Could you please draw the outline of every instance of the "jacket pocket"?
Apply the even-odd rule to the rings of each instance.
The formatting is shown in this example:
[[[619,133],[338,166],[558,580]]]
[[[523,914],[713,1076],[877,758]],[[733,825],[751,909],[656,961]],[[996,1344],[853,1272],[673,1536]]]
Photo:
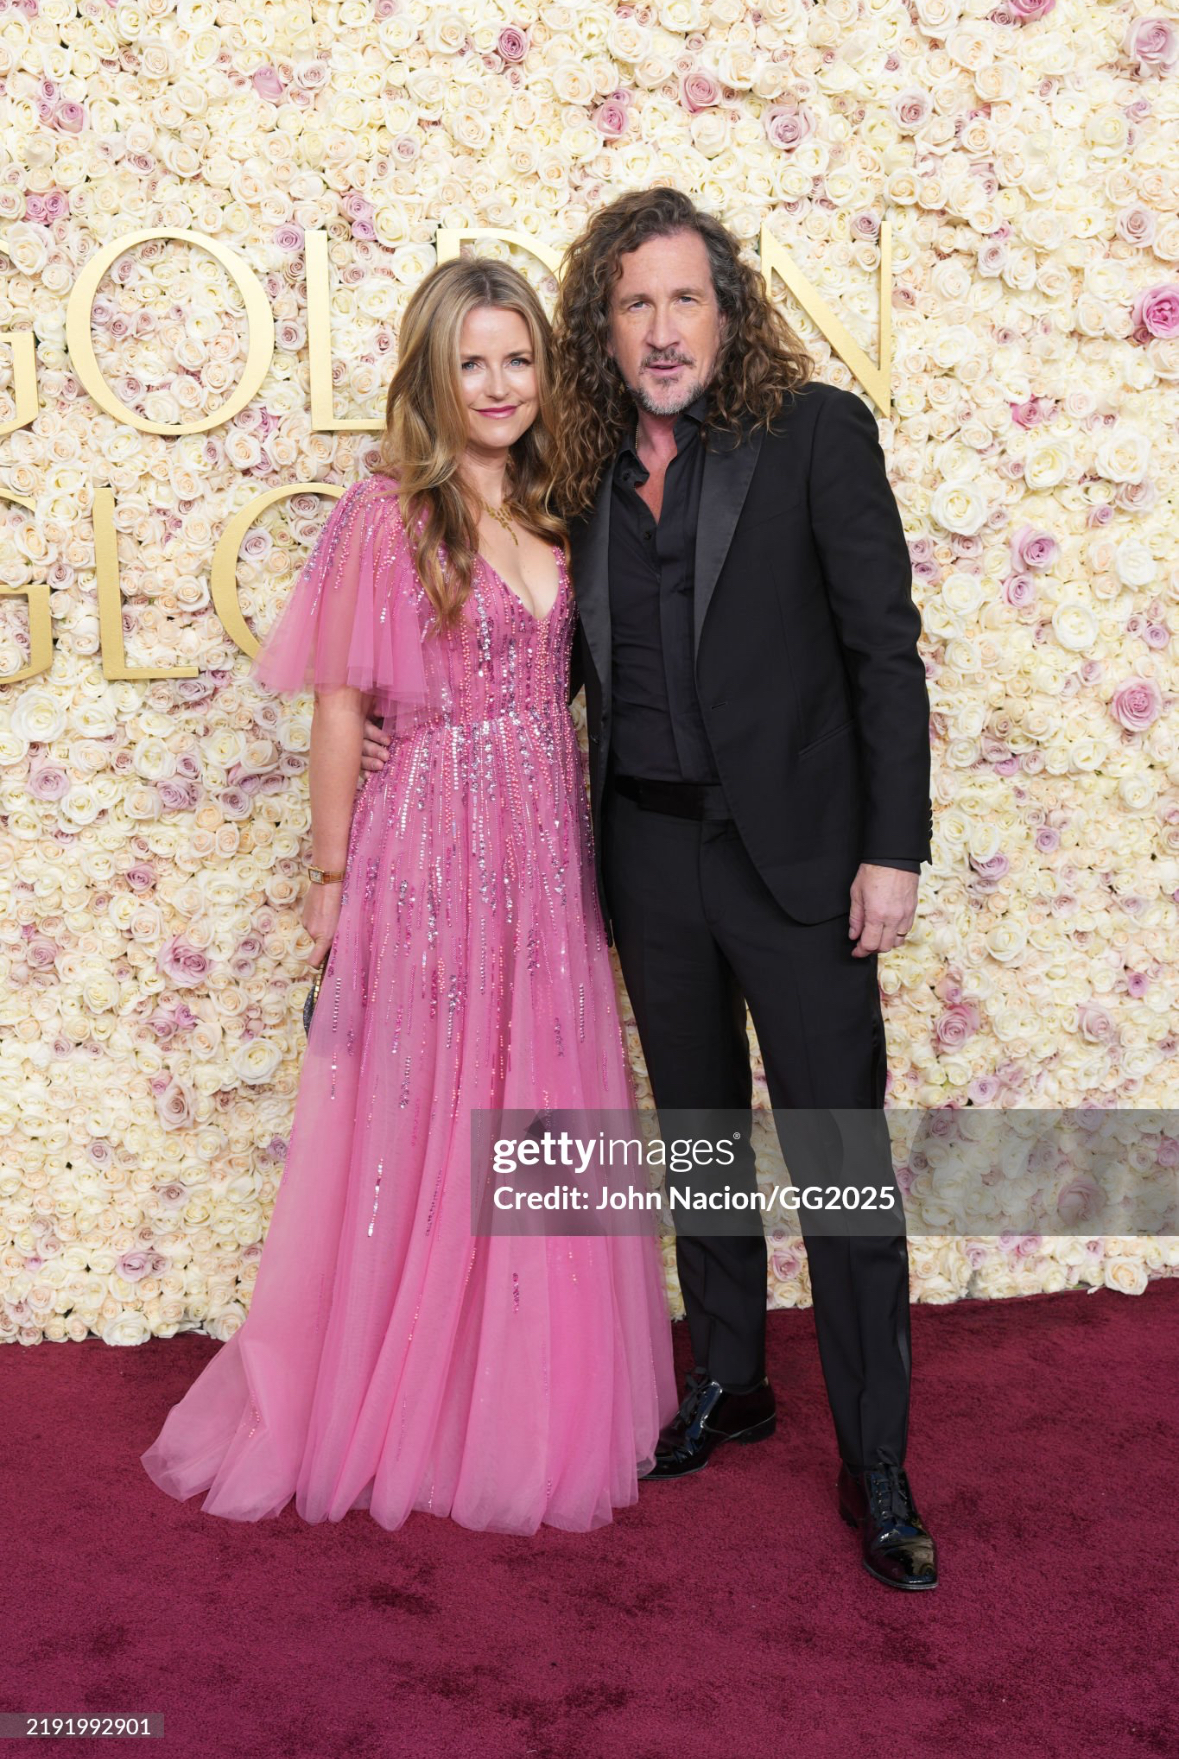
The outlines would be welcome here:
[[[799,750],[798,757],[803,758],[826,745],[829,741],[855,730],[856,723],[854,719],[849,719],[810,742]]]
[[[803,483],[768,507],[764,505],[756,511],[746,511],[742,514],[739,528],[743,537],[754,530],[764,530],[797,518],[806,511],[807,487]]]

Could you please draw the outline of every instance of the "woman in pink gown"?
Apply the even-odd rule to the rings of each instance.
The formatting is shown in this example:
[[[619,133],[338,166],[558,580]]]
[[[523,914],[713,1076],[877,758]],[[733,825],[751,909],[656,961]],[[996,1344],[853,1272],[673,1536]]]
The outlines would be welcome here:
[[[388,1529],[424,1509],[479,1530],[593,1529],[635,1499],[661,1427],[676,1408],[667,1310],[656,1242],[649,1236],[472,1234],[471,1113],[494,1108],[631,1109],[633,1096],[592,870],[588,813],[566,689],[575,607],[563,549],[507,525],[519,448],[495,443],[513,424],[468,384],[456,388],[469,413],[474,500],[527,558],[535,586],[556,567],[556,597],[542,615],[472,546],[468,592],[454,626],[439,633],[394,476],[380,474],[348,487],[337,502],[251,674],[270,689],[315,692],[349,705],[347,761],[312,742],[313,838],[318,773],[357,775],[364,714],[381,713],[394,735],[384,769],[366,777],[352,807],[337,915],[317,891],[311,932],[333,917],[324,978],[311,1021],[287,1155],[247,1317],[171,1411],[142,1464],[160,1487],[179,1499],[204,1491],[203,1510],[240,1521],[275,1515],[289,1502],[311,1523],[363,1508]],[[413,433],[397,401],[416,392],[405,354],[413,338],[420,387],[449,322],[462,347],[444,370],[468,374],[467,340],[512,320],[533,344],[537,421],[545,415],[546,319],[523,279],[497,264],[466,262],[439,267],[415,294],[402,325],[402,362],[389,393],[390,435]],[[505,368],[488,347],[473,369],[509,386],[493,394],[528,414],[522,349]],[[493,503],[497,455],[504,506]]]

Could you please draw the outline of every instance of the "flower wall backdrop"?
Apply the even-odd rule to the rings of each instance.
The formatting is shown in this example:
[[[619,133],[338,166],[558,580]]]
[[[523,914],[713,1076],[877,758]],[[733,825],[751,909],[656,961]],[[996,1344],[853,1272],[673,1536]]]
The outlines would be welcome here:
[[[1163,1108],[1175,1090],[1179,809],[1173,624],[1179,611],[1179,102],[1175,0],[758,0],[663,0],[656,4],[376,1],[28,0],[0,5],[0,333],[35,333],[40,404],[35,421],[0,436],[0,489],[33,505],[1,504],[0,586],[48,585],[56,643],[49,671],[1,691],[0,1338],[138,1340],[198,1326],[223,1339],[243,1320],[282,1164],[299,1067],[310,701],[272,700],[256,690],[209,597],[211,552],[233,513],[265,488],[363,475],[376,435],[311,430],[304,236],[328,233],[335,416],[378,421],[405,299],[432,260],[438,226],[508,228],[562,250],[597,204],[630,187],[673,181],[716,210],[755,253],[762,220],[875,358],[880,220],[893,228],[893,412],[880,431],[911,541],[934,715],[936,838],[915,933],[882,963],[895,1106]],[[266,288],[277,346],[261,390],[236,417],[196,435],[153,435],[103,412],[79,383],[65,345],[65,303],[88,257],[122,231],[192,229],[239,253]],[[196,245],[155,240],[119,256],[92,305],[92,343],[113,393],[152,422],[177,425],[217,411],[240,378],[247,342],[242,296],[222,264]],[[1175,1240],[914,1239],[914,1294],[933,1301],[1104,1282],[1131,1291],[1179,1262]],[[308,491],[267,509],[241,545],[241,605],[259,633],[278,610],[328,504]],[[199,668],[195,678],[107,680],[99,657],[94,504],[113,492],[128,664]],[[772,1251],[772,1304],[809,1299],[799,1243],[782,1235]],[[28,661],[25,600],[0,598],[0,672]],[[811,322],[791,308],[827,379],[855,383]],[[0,422],[15,416],[8,341],[0,345]]]

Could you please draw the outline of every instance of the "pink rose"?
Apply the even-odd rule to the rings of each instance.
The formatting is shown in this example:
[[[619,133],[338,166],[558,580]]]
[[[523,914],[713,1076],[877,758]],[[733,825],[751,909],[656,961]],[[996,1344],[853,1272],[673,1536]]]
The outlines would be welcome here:
[[[1140,293],[1134,301],[1131,316],[1136,329],[1154,337],[1171,338],[1179,335],[1179,284],[1173,283],[1159,284]]]
[[[178,934],[170,939],[160,951],[157,961],[159,970],[174,982],[185,987],[197,986],[204,981],[209,969],[209,961],[204,952],[183,940]]]
[[[890,109],[897,126],[902,132],[911,133],[921,128],[929,119],[932,113],[932,101],[929,93],[920,87],[909,87],[895,95],[890,104]]]
[[[1055,8],[1055,0],[1006,0],[1007,11],[1020,23],[1033,22],[1048,15]]]
[[[970,857],[970,864],[981,879],[994,884],[1006,876],[1010,865],[1008,857],[1001,852],[985,859]],[[1010,757],[999,759],[995,767],[1008,774],[1015,772],[1009,766],[1012,761]]]
[[[1153,242],[1157,232],[1157,218],[1154,211],[1139,204],[1120,210],[1116,222],[1116,230],[1119,237],[1132,245],[1148,246]]]
[[[60,800],[69,792],[69,779],[63,768],[50,763],[43,763],[29,770],[28,781],[28,789],[33,798],[41,800]]]
[[[55,965],[59,950],[55,942],[46,937],[37,935],[30,939],[25,949],[25,961],[35,970],[48,970]]]
[[[58,106],[54,119],[55,126],[61,131],[73,134],[81,133],[85,125],[85,113],[81,104],[67,99]]]
[[[692,115],[718,103],[721,93],[720,85],[713,75],[705,70],[697,67],[679,77],[680,104]]]
[[[995,1075],[984,1075],[975,1078],[967,1088],[968,1097],[977,1105],[982,1106],[991,1104],[1000,1092],[1001,1084]]]
[[[960,1048],[978,1029],[979,1019],[977,1008],[972,1003],[962,1003],[946,1009],[937,1019],[934,1029],[935,1040],[939,1048],[952,1051]]]
[[[156,1096],[156,1111],[162,1125],[165,1129],[183,1129],[193,1122],[195,1096],[191,1086],[173,1077]]]
[[[805,107],[793,105],[773,105],[766,111],[763,119],[766,133],[771,144],[785,151],[792,151],[804,140],[815,132],[815,122],[813,116]]]
[[[1124,728],[1132,732],[1142,732],[1149,728],[1162,712],[1162,695],[1154,679],[1132,676],[1118,687],[1109,705],[1112,716]]]
[[[1147,994],[1150,984],[1150,979],[1145,973],[1137,972],[1126,972],[1127,993],[1134,999],[1141,999]]]
[[[156,784],[156,791],[165,810],[172,811],[180,811],[193,810],[202,792],[195,782],[178,780],[174,777],[162,780]]]
[[[785,1282],[796,1276],[801,1268],[802,1255],[795,1247],[775,1248],[772,1254],[771,1261],[775,1277]]]
[[[1020,404],[1011,405],[1012,418],[1016,425],[1024,429],[1029,429],[1050,418],[1054,407],[1050,400],[1033,397]]]
[[[1114,1023],[1110,1014],[1101,1004],[1091,1001],[1078,1005],[1076,1028],[1086,1041],[1092,1043],[1103,1043],[1114,1035]]]
[[[256,70],[252,77],[252,84],[257,95],[264,100],[276,104],[282,101],[284,94],[284,87],[276,70],[270,66],[265,66]]]
[[[617,139],[623,134],[627,126],[628,110],[627,104],[615,96],[605,100],[594,113],[593,121],[600,134],[606,139]]]
[[[1071,1226],[1087,1222],[1096,1216],[1102,1206],[1103,1193],[1097,1183],[1089,1175],[1075,1174],[1062,1188],[1057,1197],[1057,1211],[1064,1223]]]
[[[1050,567],[1058,560],[1059,547],[1053,535],[1025,523],[1011,538],[1012,565],[1015,569],[1038,572]]]
[[[1005,602],[1013,608],[1019,608],[1034,603],[1036,596],[1036,588],[1034,580],[1026,574],[1014,574],[1003,580],[1002,595]]]
[[[1044,826],[1037,831],[1035,839],[1035,846],[1038,852],[1047,854],[1055,852],[1058,848],[1060,843],[1059,831],[1052,827]]]
[[[1161,75],[1174,67],[1179,59],[1179,38],[1172,20],[1157,16],[1148,18],[1138,17],[1130,22],[1123,45],[1129,55],[1138,62],[1138,73],[1156,72]]]
[[[527,31],[510,24],[501,31],[497,41],[497,46],[500,56],[506,63],[515,64],[523,61],[530,47],[530,37]]]

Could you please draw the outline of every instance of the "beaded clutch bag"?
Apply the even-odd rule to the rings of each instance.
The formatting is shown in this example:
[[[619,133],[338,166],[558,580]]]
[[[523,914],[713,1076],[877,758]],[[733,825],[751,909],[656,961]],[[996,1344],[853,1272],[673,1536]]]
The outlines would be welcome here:
[[[309,1031],[312,1016],[321,985],[327,962],[326,956],[317,969],[303,1007],[303,1021],[305,1032]]]

